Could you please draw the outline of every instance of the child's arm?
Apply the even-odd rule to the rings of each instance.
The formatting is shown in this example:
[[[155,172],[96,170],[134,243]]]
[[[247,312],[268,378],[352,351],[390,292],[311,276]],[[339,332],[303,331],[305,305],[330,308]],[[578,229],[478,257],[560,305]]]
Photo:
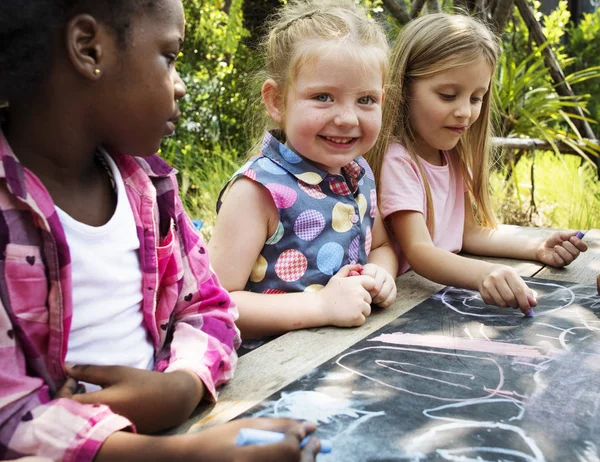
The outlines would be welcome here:
[[[545,264],[556,267],[566,266],[579,256],[580,252],[587,251],[587,245],[580,239],[576,237],[577,231],[561,231],[555,232],[548,238],[530,238],[516,234],[510,229],[494,229],[481,226],[476,223],[472,211],[470,198],[467,192],[465,196],[465,226],[463,236],[463,251],[475,255],[490,256],[533,260],[537,260]]]
[[[437,283],[470,289],[479,291],[483,299],[486,303],[520,308],[524,313],[529,313],[531,305],[536,305],[532,293],[514,269],[503,265],[495,265],[487,262],[465,258],[434,246],[430,236],[422,213],[414,211],[403,211],[394,213],[390,217],[390,221],[393,232],[411,267],[419,274]]]
[[[151,433],[163,430],[187,419],[205,395],[216,401],[216,388],[232,377],[237,357],[235,350],[239,343],[239,333],[234,324],[237,315],[237,311],[227,292],[219,283],[209,264],[206,245],[183,210],[181,203],[176,196],[174,205],[175,219],[169,253],[164,253],[158,263],[160,275],[156,301],[155,326],[165,340],[161,350],[155,357],[155,372],[119,366],[83,366],[71,368],[68,372],[76,379],[100,385],[104,388],[96,392],[76,395],[72,398],[84,404],[104,404],[132,421],[142,433]]]
[[[0,302],[0,330],[3,334],[0,340],[2,363],[0,370],[0,445],[3,449],[2,454],[14,457],[33,455],[68,462],[91,462],[98,448],[109,435],[122,430],[132,431],[133,426],[128,419],[114,413],[111,409],[104,405],[91,406],[78,403],[69,399],[50,399],[49,387],[40,378],[27,375],[27,368],[23,348],[17,337],[4,306]]]
[[[238,307],[240,315],[237,324],[244,338],[257,338],[281,333],[297,329],[327,325],[350,326],[360,325],[370,313],[371,297],[369,293],[375,282],[371,276],[347,277],[352,267],[348,266],[342,268],[321,291],[312,293],[308,292],[285,294],[261,294],[244,291],[255,263],[268,237],[272,235],[279,221],[276,207],[266,188],[246,178],[239,178],[230,188],[219,212],[209,247],[213,266],[223,286],[230,292]]]
[[[396,290],[395,277],[398,271],[398,261],[392,246],[378,209],[372,229],[372,249],[368,259],[368,264],[364,266],[362,274],[371,276],[376,280],[375,287],[370,293],[373,299],[373,302],[383,307],[387,307],[395,301],[396,295]]]
[[[307,462],[314,461],[320,449],[319,439],[313,438],[301,449],[300,443],[306,435],[314,431],[315,425],[311,423],[302,423],[288,419],[242,419],[211,427],[197,433],[173,436],[145,436],[122,432],[114,433],[107,438],[95,458],[95,462],[164,462],[231,462],[235,461],[258,462],[270,461],[275,462],[287,462],[292,461]],[[285,438],[281,443],[240,447],[236,445],[236,438],[240,428],[254,428],[285,433]]]

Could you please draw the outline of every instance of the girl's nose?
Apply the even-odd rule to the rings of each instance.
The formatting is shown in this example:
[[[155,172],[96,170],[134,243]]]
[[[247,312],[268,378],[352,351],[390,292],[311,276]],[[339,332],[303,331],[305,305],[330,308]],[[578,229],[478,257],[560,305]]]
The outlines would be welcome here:
[[[346,107],[341,108],[334,118],[334,123],[339,126],[358,126],[358,118],[354,110]]]
[[[185,84],[178,73],[175,69],[174,74],[174,78],[173,82],[174,88],[174,92],[175,100],[179,100],[185,96],[187,92],[187,88]]]
[[[455,117],[463,119],[467,119],[471,117],[471,103],[469,99],[465,100],[462,100],[458,101],[458,104],[454,112]]]

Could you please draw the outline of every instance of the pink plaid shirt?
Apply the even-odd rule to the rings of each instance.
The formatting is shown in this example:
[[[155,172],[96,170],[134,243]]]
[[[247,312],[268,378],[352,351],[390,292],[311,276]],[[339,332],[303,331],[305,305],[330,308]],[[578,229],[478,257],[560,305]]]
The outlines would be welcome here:
[[[105,439],[114,432],[123,429],[135,430],[130,421],[102,405],[83,405],[68,399],[51,399],[66,379],[64,364],[73,309],[70,258],[66,239],[51,197],[37,177],[21,165],[0,130],[0,459],[4,460],[34,454],[64,461],[91,461]],[[210,267],[206,246],[183,209],[177,190],[175,171],[156,155],[143,159],[117,154],[113,156],[122,175],[135,219],[140,243],[140,262],[143,275],[143,317],[155,349],[155,371],[186,369],[196,372],[215,400],[217,387],[231,378],[237,361],[236,349],[240,341],[239,333],[234,324],[238,311]]]

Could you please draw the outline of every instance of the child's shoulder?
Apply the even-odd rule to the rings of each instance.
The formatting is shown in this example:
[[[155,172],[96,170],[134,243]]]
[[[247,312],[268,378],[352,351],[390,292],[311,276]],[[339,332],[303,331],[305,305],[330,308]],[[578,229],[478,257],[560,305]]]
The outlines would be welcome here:
[[[389,143],[389,145],[383,160],[384,166],[386,163],[389,167],[391,165],[409,167],[407,166],[413,167],[418,169],[415,162],[412,158],[409,152],[404,145],[396,142]]]
[[[404,145],[397,142],[391,142],[388,147],[386,154],[386,157],[390,157],[395,158],[411,161],[411,157],[409,152]]]

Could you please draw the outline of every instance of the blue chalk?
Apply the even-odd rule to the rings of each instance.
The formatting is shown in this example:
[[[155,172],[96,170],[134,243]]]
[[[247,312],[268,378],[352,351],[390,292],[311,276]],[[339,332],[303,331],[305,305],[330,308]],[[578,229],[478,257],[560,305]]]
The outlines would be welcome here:
[[[528,317],[533,317],[535,313],[534,312],[532,308],[531,307],[529,313],[524,316]]]
[[[585,233],[584,231],[579,231],[576,235],[575,237],[579,238],[577,239],[582,239],[584,237]]]
[[[236,442],[237,446],[244,446],[256,444],[261,445],[277,443],[283,441],[285,437],[285,433],[249,428],[242,428],[238,433]],[[330,453],[332,450],[332,445],[330,441],[326,440],[321,440],[321,446],[320,453]],[[306,436],[300,443],[300,447],[302,448],[307,444],[311,437],[312,436]]]

